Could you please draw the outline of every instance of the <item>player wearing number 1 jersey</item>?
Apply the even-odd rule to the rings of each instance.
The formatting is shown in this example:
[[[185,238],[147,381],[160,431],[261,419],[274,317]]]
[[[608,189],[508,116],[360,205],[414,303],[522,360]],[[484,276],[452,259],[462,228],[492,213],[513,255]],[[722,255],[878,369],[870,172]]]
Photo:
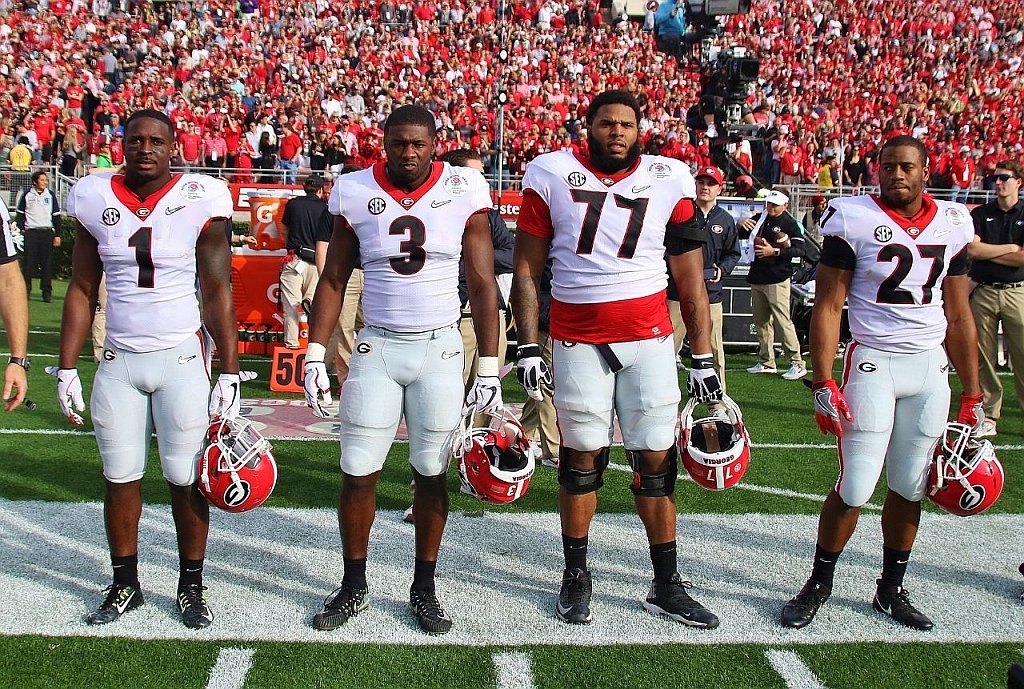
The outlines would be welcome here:
[[[59,405],[71,421],[82,426],[83,394],[76,363],[90,329],[101,275],[106,274],[107,298],[106,342],[93,385],[90,408],[106,478],[105,521],[115,579],[100,607],[85,618],[88,624],[106,624],[144,603],[137,572],[138,528],[142,505],[141,487],[151,436],[156,429],[161,466],[169,487],[179,550],[178,602],[185,625],[196,629],[210,625],[213,616],[205,600],[202,574],[209,524],[208,504],[196,488],[196,466],[212,416],[230,416],[238,414],[239,396],[237,329],[231,295],[228,225],[232,210],[231,196],[223,182],[203,175],[171,175],[170,160],[174,147],[174,128],[165,114],[151,109],[134,113],[125,124],[125,174],[85,176],[68,192],[67,211],[78,221],[71,280],[64,305],[57,376]],[[202,295],[202,320],[217,346],[223,370],[207,405],[206,392],[210,387],[197,287]]]
[[[807,626],[831,592],[836,561],[854,532],[862,505],[869,500],[885,464],[888,488],[882,514],[883,565],[872,607],[903,625],[922,630],[932,629],[932,621],[914,606],[902,584],[919,523],[932,449],[945,429],[950,402],[949,363],[954,365],[963,385],[957,421],[976,427],[983,421],[975,325],[968,301],[966,248],[973,238],[973,225],[967,209],[961,204],[935,200],[922,192],[929,173],[926,148],[916,138],[901,136],[889,140],[880,150],[880,195],[834,199],[822,217],[823,250],[817,273],[817,290],[811,325],[811,348],[816,419],[821,431],[838,436],[840,472],[836,487],[826,498],[819,521],[812,575],[798,594],[782,608],[782,625],[795,628]],[[846,351],[841,388],[831,378],[843,307],[848,298],[852,342]]]
[[[695,184],[687,166],[674,159],[640,155],[637,140],[640,109],[635,97],[621,90],[599,94],[588,108],[589,155],[560,152],[541,155],[529,164],[523,181],[524,197],[514,258],[513,305],[519,336],[519,377],[530,396],[540,400],[540,385],[551,380],[537,344],[540,280],[549,256],[552,262],[550,333],[553,340],[554,403],[561,435],[559,493],[565,569],[556,608],[558,618],[571,624],[589,624],[592,586],[587,563],[588,535],[609,453],[614,411],[634,473],[632,487],[638,512],[646,528],[655,578],[643,607],[649,611],[698,628],[716,628],[719,619],[686,592],[690,586],[677,572],[674,488],[677,474],[675,434],[680,396],[666,296],[665,252],[679,292],[682,314],[695,352],[688,392],[704,403],[721,397],[721,386],[713,367],[710,338],[710,309],[703,279],[703,233],[694,221]]]
[[[328,596],[312,623],[319,630],[333,630],[367,607],[366,557],[375,508],[375,488],[402,415],[409,434],[409,457],[416,483],[415,500],[416,562],[409,604],[422,629],[431,634],[447,633],[452,623],[435,596],[434,572],[448,511],[446,440],[460,419],[464,396],[462,376],[464,353],[458,323],[461,312],[458,285],[460,257],[464,255],[469,294],[480,353],[478,375],[467,401],[485,412],[501,406],[497,356],[497,290],[493,272],[493,252],[487,214],[492,204],[487,183],[478,171],[431,160],[436,134],[434,116],[424,107],[409,105],[393,111],[383,127],[386,162],[338,179],[327,207],[336,219],[325,267],[315,294],[304,381],[307,402],[318,416],[325,417],[330,398],[324,346],[337,322],[348,280],[358,257],[364,273],[363,313],[366,326],[359,332],[340,402],[342,488],[338,505],[344,556],[344,574],[341,586]]]

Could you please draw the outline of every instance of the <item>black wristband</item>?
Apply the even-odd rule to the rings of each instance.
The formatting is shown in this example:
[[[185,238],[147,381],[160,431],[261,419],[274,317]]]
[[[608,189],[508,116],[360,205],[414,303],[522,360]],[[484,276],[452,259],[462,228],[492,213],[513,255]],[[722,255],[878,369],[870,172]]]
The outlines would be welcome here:
[[[520,359],[532,357],[541,357],[541,347],[537,344],[526,344],[517,347],[517,358]]]
[[[691,358],[691,368],[698,370],[713,369],[714,367],[713,354],[706,354],[704,355],[693,355]]]

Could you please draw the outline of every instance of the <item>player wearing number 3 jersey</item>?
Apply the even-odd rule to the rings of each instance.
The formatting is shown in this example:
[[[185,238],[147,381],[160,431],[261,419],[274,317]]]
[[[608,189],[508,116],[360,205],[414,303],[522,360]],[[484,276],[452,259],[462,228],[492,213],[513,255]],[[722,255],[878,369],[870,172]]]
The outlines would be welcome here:
[[[588,110],[588,155],[558,152],[541,155],[528,165],[524,178],[524,200],[514,258],[513,306],[519,334],[519,378],[530,395],[539,398],[539,385],[549,378],[538,346],[539,284],[548,257],[552,265],[550,331],[553,341],[553,397],[561,438],[559,477],[563,548],[566,566],[556,608],[557,618],[572,624],[590,623],[591,578],[587,566],[588,533],[608,460],[614,412],[634,474],[632,487],[638,512],[646,528],[655,577],[644,606],[649,611],[698,628],[716,628],[719,619],[687,594],[688,585],[677,572],[674,488],[677,474],[675,435],[680,397],[670,317],[667,311],[665,253],[677,286],[694,356],[689,392],[704,403],[721,397],[721,387],[713,367],[710,338],[710,309],[703,279],[703,233],[694,220],[695,183],[687,166],[671,158],[640,155],[638,141],[639,104],[627,91],[607,91],[595,97]]]
[[[170,159],[175,146],[172,122],[159,111],[141,110],[126,121],[124,175],[87,175],[69,191],[66,208],[77,224],[71,279],[63,311],[58,376],[58,398],[64,412],[76,425],[82,425],[83,395],[75,364],[90,329],[101,275],[106,274],[107,300],[106,340],[93,385],[90,407],[106,479],[105,520],[115,579],[103,604],[85,619],[89,624],[104,624],[143,603],[137,575],[138,526],[141,509],[141,484],[152,434],[157,429],[159,454],[164,477],[169,484],[180,559],[178,601],[185,625],[195,628],[208,626],[213,617],[203,595],[202,572],[209,524],[208,505],[195,486],[197,462],[212,416],[230,416],[238,413],[239,393],[236,323],[231,295],[228,226],[233,206],[226,184],[209,176],[171,174]],[[200,332],[201,320],[217,345],[223,373],[208,403],[202,391],[211,390],[205,338]],[[197,285],[202,294],[202,320]]]
[[[470,396],[487,410],[501,405],[497,358],[497,289],[493,273],[493,251],[487,216],[491,203],[488,185],[479,171],[432,161],[436,135],[433,115],[424,107],[409,105],[393,111],[383,127],[386,162],[338,179],[327,206],[336,219],[325,267],[315,294],[304,381],[307,401],[317,415],[326,416],[329,385],[324,362],[325,347],[341,311],[346,285],[358,257],[364,272],[363,314],[366,325],[358,334],[339,406],[342,481],[339,515],[344,554],[344,575],[341,586],[329,596],[312,622],[317,629],[334,630],[368,605],[366,563],[369,535],[375,512],[375,486],[403,413],[409,433],[409,459],[415,475],[416,564],[409,604],[424,632],[447,633],[452,623],[434,595],[434,571],[448,511],[446,439],[460,420],[464,400],[462,340],[458,325],[461,310],[458,289],[459,260],[463,253],[475,328],[481,351],[479,374]]]
[[[880,151],[880,195],[833,199],[822,217],[823,250],[817,273],[816,299],[811,324],[811,348],[816,418],[821,431],[837,435],[840,472],[836,487],[825,500],[819,523],[816,554],[810,579],[782,611],[782,625],[797,628],[808,625],[831,592],[836,561],[855,529],[861,508],[870,499],[885,464],[888,488],[882,513],[883,563],[873,607],[901,624],[924,631],[932,628],[932,621],[912,605],[902,583],[916,535],[933,447],[946,428],[950,399],[948,372],[951,361],[963,385],[958,421],[974,426],[981,424],[977,337],[968,299],[966,248],[974,236],[969,211],[961,204],[935,200],[922,191],[928,175],[927,149],[916,138],[901,136],[889,140]],[[852,343],[847,347],[840,388],[831,377],[844,303],[848,298]]]

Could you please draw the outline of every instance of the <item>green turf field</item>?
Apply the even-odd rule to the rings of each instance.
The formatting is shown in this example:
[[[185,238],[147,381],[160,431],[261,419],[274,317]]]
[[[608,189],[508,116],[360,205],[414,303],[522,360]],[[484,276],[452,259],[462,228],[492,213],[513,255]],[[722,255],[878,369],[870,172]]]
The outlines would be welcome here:
[[[280,643],[253,641],[152,640],[7,635],[0,638],[0,677],[11,687],[76,686],[206,687],[222,648],[252,648],[251,668],[244,676],[245,687],[473,687],[516,686],[551,687],[786,687],[787,682],[765,657],[768,650],[792,651],[823,687],[1005,687],[1006,666],[1024,659],[1024,632],[1001,643],[947,644],[906,642],[901,634],[899,643],[822,643],[794,645],[718,644],[703,639],[699,644],[634,645],[628,636],[615,641],[615,646],[526,645],[513,647],[362,644]],[[676,493],[680,513],[698,515],[815,515],[835,479],[836,457],[814,425],[810,396],[803,385],[772,376],[750,376],[742,371],[755,360],[750,354],[733,354],[728,359],[729,394],[741,404],[756,447],[743,489],[711,494],[684,480]],[[53,304],[31,301],[30,353],[33,359],[29,395],[39,405],[33,412],[23,408],[0,417],[0,498],[9,501],[98,502],[103,490],[100,462],[92,436],[42,435],[43,430],[71,430],[54,400],[55,383],[42,369],[56,363],[63,283],[58,283]],[[268,505],[280,508],[332,508],[338,487],[337,446],[335,442],[275,441],[281,479]],[[1024,428],[1011,384],[1007,385],[1005,409],[996,443],[1007,474],[1006,489],[991,514],[1018,515],[1024,511],[1024,491],[1015,471],[1024,458]],[[396,443],[382,477],[378,506],[383,510],[402,510],[409,504],[407,446]],[[552,470],[538,470],[527,496],[504,511],[519,513],[551,513],[557,510],[557,483]],[[632,513],[627,471],[608,471],[599,509],[607,513]],[[495,652],[523,653],[532,669],[531,685],[512,683],[496,669]],[[259,371],[260,378],[243,386],[245,397],[272,396],[267,387],[268,359],[244,358],[243,367]],[[148,504],[167,504],[168,496],[153,455],[144,490]],[[459,494],[454,470],[450,478],[453,513],[497,512]],[[524,399],[512,376],[504,383],[507,402]],[[79,363],[87,393],[95,367],[88,356]],[[1024,559],[1020,530],[1005,535]],[[6,598],[4,607],[9,615],[22,602]],[[618,448],[611,455],[615,466],[627,463]],[[325,548],[337,541],[337,534],[324,534]],[[871,502],[880,506],[885,489],[877,490]],[[14,532],[0,531],[0,541],[16,539]],[[926,521],[919,539],[929,539]],[[106,569],[96,574],[100,582],[108,577]]]

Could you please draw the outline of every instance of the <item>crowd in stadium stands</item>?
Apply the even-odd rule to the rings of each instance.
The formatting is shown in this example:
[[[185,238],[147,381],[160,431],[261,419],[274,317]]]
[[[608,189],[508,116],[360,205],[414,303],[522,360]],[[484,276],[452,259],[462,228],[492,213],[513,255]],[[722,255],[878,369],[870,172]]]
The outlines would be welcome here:
[[[438,153],[467,146],[481,151],[490,166],[496,146],[496,96],[503,76],[509,98],[504,123],[505,170],[517,175],[536,154],[585,145],[586,133],[581,120],[591,95],[612,87],[638,92],[647,111],[641,124],[644,147],[699,165],[709,162],[709,141],[702,131],[687,129],[687,110],[697,102],[706,73],[696,53],[677,59],[654,49],[652,13],[645,21],[628,20],[618,4],[603,9],[596,0],[507,0],[504,29],[496,0],[426,0],[419,2],[340,0],[213,0],[185,3],[126,0],[0,0],[0,160],[5,161],[22,136],[38,158],[73,174],[98,161],[115,166],[123,160],[122,118],[139,107],[165,109],[178,127],[181,165],[196,168],[241,168],[234,179],[246,182],[282,169],[291,181],[299,164],[320,170],[347,163],[365,165],[382,158],[381,122],[397,104],[418,101],[435,110],[440,126]],[[747,103],[767,136],[763,145],[733,142],[736,158],[768,182],[817,182],[821,187],[873,185],[878,175],[872,151],[884,140],[902,132],[921,137],[933,152],[933,186],[980,187],[998,160],[1020,156],[1024,138],[1024,68],[1024,1],[934,4],[905,0],[834,0],[788,3],[755,0],[752,14],[729,18],[722,45],[748,45],[761,60],[760,78]]]

